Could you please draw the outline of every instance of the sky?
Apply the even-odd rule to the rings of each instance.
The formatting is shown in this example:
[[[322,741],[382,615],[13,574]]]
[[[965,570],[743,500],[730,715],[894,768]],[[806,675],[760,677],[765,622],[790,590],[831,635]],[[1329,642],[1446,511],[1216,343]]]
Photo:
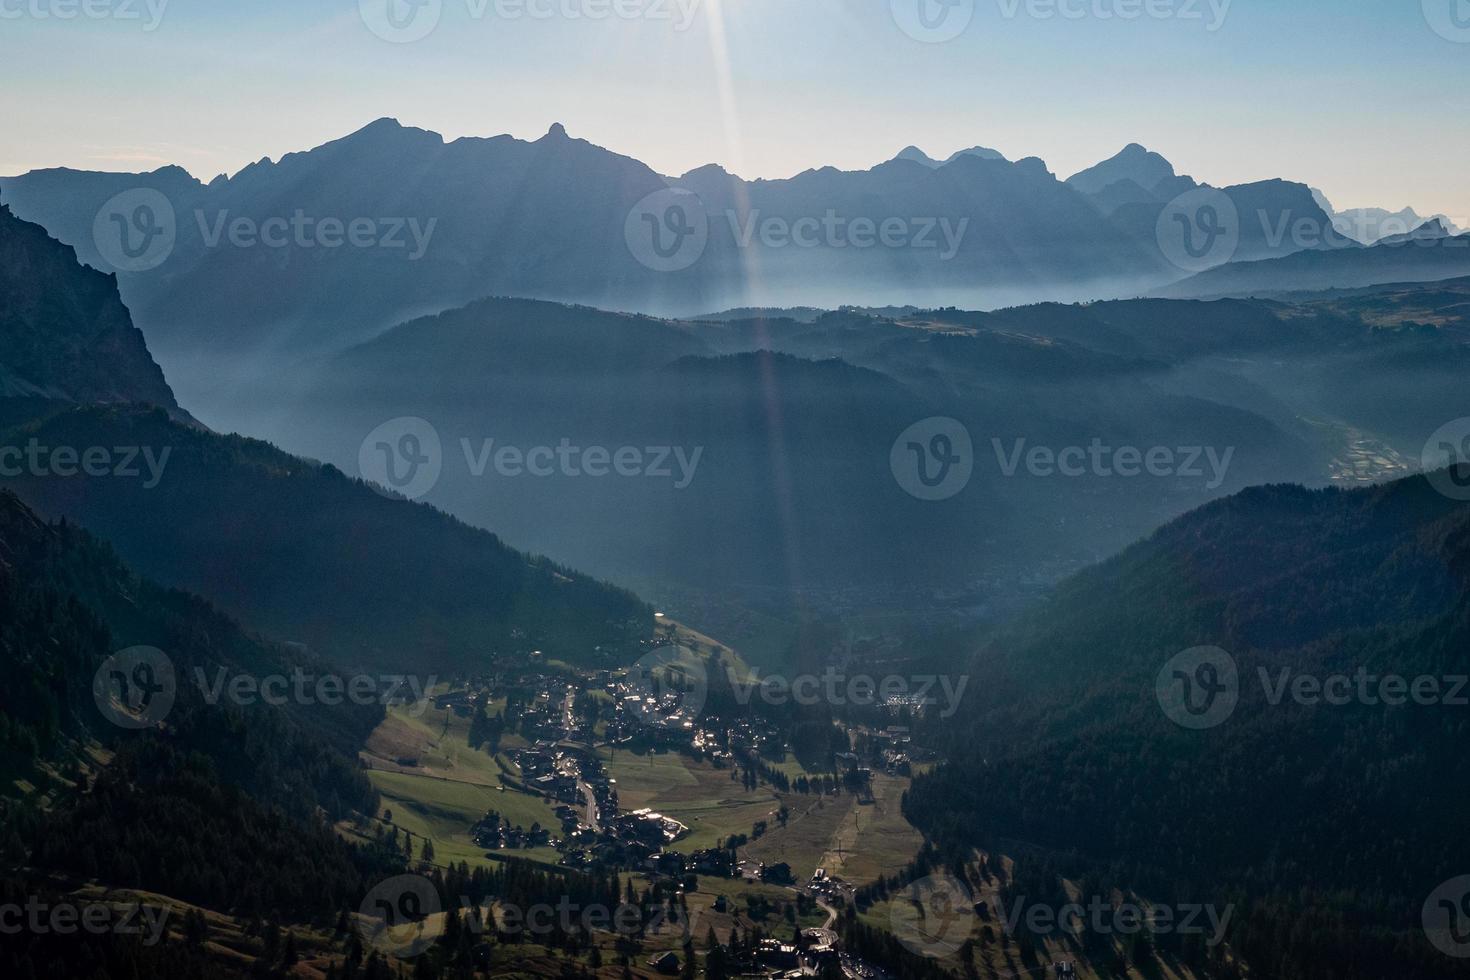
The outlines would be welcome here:
[[[1218,186],[1279,176],[1319,186],[1337,207],[1405,207],[1470,220],[1470,0],[247,0],[0,0],[0,175],[53,166],[138,172],[174,162],[204,179],[338,138],[383,115],[446,135],[541,136],[552,123],[671,175],[713,162],[746,177],[785,177],[813,167],[867,168],[913,143],[937,157],[980,143],[1017,158],[1038,155],[1063,178],[1137,141],[1167,156],[1181,172]],[[409,41],[384,16],[391,1],[408,32],[432,31]]]

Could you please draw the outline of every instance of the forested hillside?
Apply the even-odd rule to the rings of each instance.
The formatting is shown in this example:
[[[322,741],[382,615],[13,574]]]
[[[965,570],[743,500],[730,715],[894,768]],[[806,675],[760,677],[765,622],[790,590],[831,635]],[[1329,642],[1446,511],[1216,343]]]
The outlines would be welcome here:
[[[1464,976],[1464,968],[1430,950],[1420,932],[1420,908],[1437,885],[1463,871],[1444,863],[1462,841],[1470,709],[1470,507],[1442,497],[1423,477],[1352,492],[1279,486],[1251,490],[1188,515],[1120,556],[1062,585],[1051,600],[1017,625],[987,639],[971,664],[973,696],[953,733],[950,764],[916,783],[907,803],[911,818],[944,842],[1066,857],[1078,869],[1103,867],[1160,901],[1182,895],[1239,907],[1231,943],[1258,975],[1276,978],[1377,978],[1389,975]],[[1159,676],[1176,655],[1203,645],[1223,649],[1238,666],[1238,707],[1216,726],[1194,731],[1174,723],[1161,705]],[[1345,704],[1293,695],[1300,676],[1352,680]],[[1386,704],[1381,680],[1402,677],[1409,692],[1435,678],[1433,704],[1415,693]]]

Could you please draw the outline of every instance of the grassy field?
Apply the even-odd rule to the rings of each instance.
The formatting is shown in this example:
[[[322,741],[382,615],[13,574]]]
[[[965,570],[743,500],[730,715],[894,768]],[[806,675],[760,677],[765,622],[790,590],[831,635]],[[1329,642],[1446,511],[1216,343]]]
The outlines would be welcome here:
[[[830,774],[830,767],[814,769],[809,769],[798,760],[794,753],[788,752],[783,760],[778,763],[768,759],[764,760],[767,765],[774,769],[783,773],[794,781],[800,776],[825,775]]]
[[[760,820],[774,821],[773,815],[779,804],[775,795],[767,786],[748,793],[740,782],[731,779],[732,770],[718,770],[706,763],[697,763],[674,753],[637,755],[624,751],[614,753],[608,749],[600,749],[599,754],[611,777],[617,780],[620,806],[627,811],[648,807],[688,825],[691,833],[679,842],[678,849],[686,851],[714,846],[719,839],[738,833],[749,834],[754,823]]]
[[[433,840],[436,864],[466,862],[473,866],[493,864],[472,841],[469,830],[490,808],[498,811],[506,820],[529,829],[535,822],[554,830],[560,826],[550,806],[539,797],[501,787],[502,767],[485,751],[471,750],[467,743],[468,719],[432,707],[420,714],[398,705],[372,734],[361,757],[373,769],[368,775],[383,796],[382,808],[392,812],[392,824],[418,838]],[[555,865],[561,855],[549,848],[501,852]],[[400,765],[399,759],[417,759],[417,765]]]
[[[901,812],[900,801],[909,780],[875,772],[872,785],[873,803],[852,806],[844,815],[832,838],[822,866],[831,874],[840,875],[856,885],[862,885],[899,871],[916,856],[922,844],[922,835],[908,823]]]
[[[483,785],[415,774],[374,771],[369,776],[382,795],[382,808],[391,811],[393,825],[412,834],[418,847],[421,837],[434,841],[435,863],[443,865],[465,861],[474,866],[492,864],[470,838],[470,829],[490,808],[499,811],[503,818],[529,829],[535,822],[554,829],[560,825],[551,808],[539,798],[511,790],[502,791]],[[555,863],[560,855],[548,848],[535,851],[506,851],[508,855]]]

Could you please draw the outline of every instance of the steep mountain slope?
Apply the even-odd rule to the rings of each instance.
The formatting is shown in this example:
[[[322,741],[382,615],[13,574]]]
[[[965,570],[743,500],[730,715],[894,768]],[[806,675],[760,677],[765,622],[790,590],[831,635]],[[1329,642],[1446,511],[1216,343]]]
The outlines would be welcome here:
[[[201,599],[162,589],[134,575],[108,546],[71,525],[47,525],[9,493],[0,493],[0,660],[8,680],[0,691],[0,753],[7,777],[0,791],[0,893],[48,896],[88,879],[113,888],[139,889],[219,910],[289,922],[330,916],[359,902],[371,884],[402,862],[397,853],[343,843],[332,823],[376,810],[378,797],[356,763],[356,749],[385,714],[382,705],[297,700],[282,706],[212,697],[200,678],[322,677],[331,669],[320,661],[247,633]],[[124,939],[84,931],[59,950],[37,935],[10,937],[0,950],[0,963],[22,972],[91,951],[119,962],[155,962],[160,976],[181,962],[215,960],[209,973],[233,973],[239,960],[175,942],[149,952]],[[108,659],[141,645],[155,648],[135,661]]]
[[[205,431],[180,411],[108,276],[77,264],[72,253],[38,228],[0,212],[0,310],[5,312],[0,361],[31,380],[24,397],[0,397],[0,482],[48,518],[73,520],[108,538],[135,568],[161,582],[209,596],[242,619],[281,637],[303,641],[343,662],[395,667],[465,663],[488,652],[545,646],[574,658],[641,637],[652,613],[633,596],[506,547],[495,536],[404,500],[391,498],[327,466],[292,457],[262,442]],[[600,349],[581,337],[580,346],[590,351],[632,346],[637,333],[630,328],[604,332]],[[660,336],[643,342],[675,353]],[[555,362],[577,344],[568,338]],[[511,347],[530,338],[509,333]]]
[[[288,455],[263,442],[205,432],[170,421],[163,413],[121,408],[51,410],[0,435],[4,445],[147,447],[161,461],[156,480],[139,458],[140,478],[69,476],[30,471],[0,481],[49,518],[65,517],[109,538],[129,561],[157,580],[208,595],[231,612],[286,639],[302,641],[340,662],[390,668],[466,665],[490,653],[545,648],[571,658],[584,658],[599,643],[613,650],[644,635],[652,613],[634,597],[547,561],[517,553],[492,535],[427,507],[384,495],[333,468]]]
[[[1464,976],[1455,962],[1430,950],[1420,930],[1420,906],[1468,858],[1461,828],[1465,710],[1446,700],[1470,666],[1470,507],[1447,499],[1419,477],[1355,492],[1257,488],[1188,515],[1118,557],[1068,582],[1035,614],[988,640],[969,668],[974,692],[955,731],[951,765],[915,785],[908,809],[921,825],[951,840],[1017,841],[1073,855],[1082,865],[1124,867],[1162,900],[1173,895],[1238,906],[1232,946],[1257,972],[1274,977]],[[1172,690],[1171,657],[1201,645],[1221,648],[1238,664],[1238,685],[1219,672],[1239,706],[1202,731],[1173,723],[1156,691]],[[1388,676],[1438,678],[1439,703],[1383,701],[1379,682]],[[1350,678],[1347,701],[1273,694],[1301,676]],[[1324,802],[1352,819],[1326,819]]]
[[[18,220],[6,206],[0,203],[0,392],[7,396],[40,396],[82,402],[138,402],[177,408],[173,394],[122,303],[112,276],[78,267],[74,250],[52,239],[42,227]]]

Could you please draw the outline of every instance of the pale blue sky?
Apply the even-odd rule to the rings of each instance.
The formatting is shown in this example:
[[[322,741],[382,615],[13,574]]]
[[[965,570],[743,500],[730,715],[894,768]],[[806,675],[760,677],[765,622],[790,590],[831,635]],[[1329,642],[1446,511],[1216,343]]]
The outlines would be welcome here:
[[[920,43],[898,29],[888,0],[697,0],[691,27],[680,32],[670,20],[511,19],[479,0],[445,0],[437,29],[417,43],[389,44],[366,29],[356,0],[167,0],[156,29],[147,31],[149,0],[91,0],[138,10],[141,20],[37,18],[69,0],[0,0],[1,174],[58,165],[97,169],[147,169],[173,161],[204,177],[334,139],[382,115],[454,136],[508,133],[533,139],[558,120],[578,135],[675,174],[712,161],[750,177],[786,177],[811,166],[867,167],[913,142],[937,157],[976,143],[992,146],[1012,157],[1038,155],[1063,177],[1136,140],[1165,154],[1184,172],[1217,184],[1280,176],[1320,185],[1338,206],[1408,206],[1470,220],[1470,43],[1456,43],[1432,29],[1424,4],[1470,19],[1468,0],[1232,0],[1217,31],[1209,0],[1131,0],[1199,11],[1200,18],[1099,19],[1130,0],[1061,0],[1084,16],[1035,18],[1021,0],[977,0],[969,28],[946,43]],[[661,4],[666,0],[529,0],[584,10],[599,3]]]

